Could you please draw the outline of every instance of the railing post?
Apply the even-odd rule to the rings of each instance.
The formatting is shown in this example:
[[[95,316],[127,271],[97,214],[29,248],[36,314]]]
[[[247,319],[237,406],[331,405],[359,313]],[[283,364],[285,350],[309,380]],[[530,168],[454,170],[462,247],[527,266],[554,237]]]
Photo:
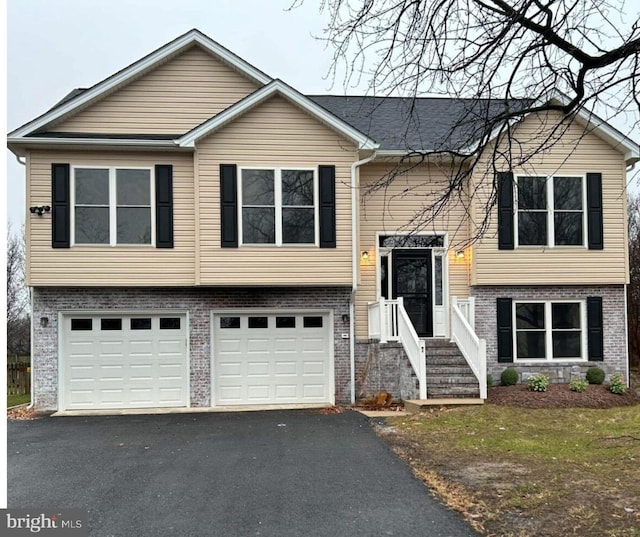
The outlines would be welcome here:
[[[380,330],[380,343],[387,343],[388,339],[388,319],[387,310],[388,306],[385,301],[385,300],[382,296],[379,300]]]
[[[486,339],[479,339],[479,350],[480,376],[479,380],[480,388],[480,397],[483,401],[487,399],[487,381],[486,358]]]
[[[451,296],[451,305],[449,313],[449,331],[450,341],[454,342],[454,324],[455,320],[453,317],[454,308],[459,305],[457,296]]]
[[[421,339],[419,347],[420,351],[419,380],[419,391],[420,399],[424,400],[427,399],[426,367],[426,353],[425,342]]]
[[[475,297],[469,297],[468,300],[468,321],[471,327],[475,330]]]

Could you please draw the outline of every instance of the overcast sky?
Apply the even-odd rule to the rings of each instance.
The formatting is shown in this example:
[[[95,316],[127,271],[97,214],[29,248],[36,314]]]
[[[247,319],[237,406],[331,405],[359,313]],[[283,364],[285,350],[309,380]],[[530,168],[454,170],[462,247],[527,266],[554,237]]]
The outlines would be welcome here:
[[[287,11],[293,0],[100,0],[7,0],[7,128],[11,131],[44,112],[74,88],[91,86],[192,28],[197,28],[271,77],[280,78],[303,93],[342,93],[341,82],[333,88],[325,78],[333,53],[312,36],[321,36],[325,16],[319,13],[319,1],[306,0],[302,7]],[[8,152],[8,218],[14,226],[24,222],[24,168],[17,163],[14,155]]]
[[[305,0],[301,7],[288,11],[293,0],[58,0],[7,0],[7,129],[11,131],[44,112],[74,88],[91,86],[192,28],[197,28],[273,78],[280,78],[303,93],[344,93],[341,78],[333,85],[325,78],[333,52],[313,36],[321,36],[327,15],[319,12],[319,0]],[[24,168],[17,163],[14,155],[7,151],[8,185],[7,217],[15,228],[23,223],[25,211],[24,190]],[[366,93],[366,80],[357,88],[349,88],[349,93]]]

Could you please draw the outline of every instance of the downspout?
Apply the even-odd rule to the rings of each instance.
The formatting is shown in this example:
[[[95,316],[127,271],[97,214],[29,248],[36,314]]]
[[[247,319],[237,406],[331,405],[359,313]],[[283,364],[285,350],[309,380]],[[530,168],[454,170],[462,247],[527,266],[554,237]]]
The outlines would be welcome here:
[[[29,373],[31,378],[30,381],[30,402],[27,407],[27,411],[33,409],[35,405],[35,389],[33,361],[34,345],[34,321],[33,298],[33,292],[31,288],[29,288],[30,302],[31,307],[30,324],[30,371]]]
[[[350,299],[349,312],[350,355],[350,369],[351,389],[350,398],[351,404],[355,404],[355,318],[355,297],[357,289],[359,260],[358,245],[358,239],[357,204],[358,202],[357,168],[375,159],[376,155],[375,149],[372,154],[368,157],[352,163],[351,168],[351,212],[352,220],[351,224],[352,236],[352,290]]]
[[[33,374],[34,372],[33,366],[34,334],[34,321],[33,298],[33,293],[31,288],[29,288],[30,306],[31,311],[30,318],[30,371],[31,378],[30,387],[30,402],[27,408],[29,410],[33,408],[35,404],[35,394]],[[20,156],[16,154],[16,159],[19,164],[26,167],[26,159],[22,161]]]

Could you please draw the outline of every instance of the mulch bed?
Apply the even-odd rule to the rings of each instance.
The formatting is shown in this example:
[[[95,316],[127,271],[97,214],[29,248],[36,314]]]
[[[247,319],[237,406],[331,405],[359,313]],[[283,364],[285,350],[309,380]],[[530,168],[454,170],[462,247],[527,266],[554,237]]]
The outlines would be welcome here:
[[[586,391],[580,393],[571,391],[568,384],[551,384],[546,392],[536,392],[528,390],[527,386],[522,384],[511,386],[501,386],[489,388],[487,402],[500,405],[533,408],[593,408],[597,409],[636,405],[640,403],[640,396],[634,389],[629,389],[625,394],[621,395],[611,393],[606,385],[589,385]]]

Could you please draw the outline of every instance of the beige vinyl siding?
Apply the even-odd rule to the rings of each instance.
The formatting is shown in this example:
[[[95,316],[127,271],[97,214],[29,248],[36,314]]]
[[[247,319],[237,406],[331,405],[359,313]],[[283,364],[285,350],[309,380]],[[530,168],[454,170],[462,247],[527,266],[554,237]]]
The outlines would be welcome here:
[[[439,168],[436,164],[424,164],[402,175],[397,176],[389,186],[367,195],[367,189],[394,168],[386,164],[365,164],[360,170],[359,250],[369,252],[369,260],[360,260],[360,275],[356,301],[356,338],[361,339],[368,338],[368,326],[367,303],[377,301],[377,286],[376,231],[391,234],[398,231],[405,232],[417,231],[415,225],[411,224],[420,209],[438,198],[446,181],[448,167]],[[463,204],[453,204],[421,232],[447,232],[449,249],[448,255],[448,296],[469,297],[469,273],[470,267],[467,259],[460,260],[455,257],[456,246],[464,243],[468,237],[468,223]]]
[[[186,132],[223,110],[257,89],[257,85],[198,46],[194,46],[181,54],[170,60],[66,120],[49,130],[59,132],[157,134],[181,134]]]
[[[545,152],[537,155],[524,166],[513,170],[515,175],[584,175],[589,172],[602,172],[603,201],[604,250],[590,250],[585,247],[566,246],[552,247],[517,247],[513,250],[498,250],[497,217],[493,217],[485,237],[475,248],[472,285],[513,285],[530,284],[534,285],[571,284],[622,284],[628,281],[626,230],[626,178],[623,154],[594,134],[584,132],[584,128],[574,123],[569,125],[561,141],[556,143]],[[516,136],[523,142],[524,152],[537,140],[543,139],[544,129],[556,122],[560,116],[554,112],[549,118],[530,116],[516,129]],[[481,196],[478,202],[487,200],[487,187],[479,189]],[[476,221],[480,220],[479,203],[475,203]],[[479,184],[482,180],[478,175],[474,180]]]
[[[51,205],[51,163],[68,163],[75,165],[152,167],[156,164],[173,164],[174,220],[174,249],[159,249],[152,246],[73,246],[63,249],[53,249],[51,245],[51,212],[41,216],[27,214],[30,251],[28,266],[29,279],[28,284],[34,286],[172,286],[194,285],[194,260],[193,162],[191,153],[169,155],[157,153],[140,154],[128,152],[33,152],[30,156],[28,164],[30,197],[30,203],[37,205]]]
[[[352,144],[283,98],[276,95],[197,144],[199,178],[200,250],[200,284],[205,285],[306,285],[351,285],[351,233],[350,166],[357,158],[357,151]],[[270,167],[301,167],[317,169],[318,165],[336,165],[336,218],[337,248],[322,248],[310,246],[282,247],[268,245],[220,248],[220,164],[235,164],[239,166]]]

